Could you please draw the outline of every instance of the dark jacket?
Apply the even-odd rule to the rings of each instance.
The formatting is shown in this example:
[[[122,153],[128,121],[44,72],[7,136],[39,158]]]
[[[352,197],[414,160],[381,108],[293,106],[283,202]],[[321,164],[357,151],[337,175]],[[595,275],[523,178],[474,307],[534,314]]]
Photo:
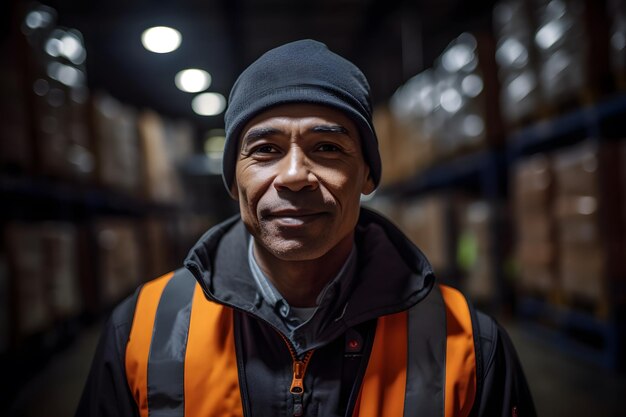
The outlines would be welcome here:
[[[315,359],[311,361],[307,373],[314,387],[304,398],[305,416],[339,416],[349,413],[358,390],[360,372],[368,362],[367,346],[372,343],[377,317],[407,310],[426,298],[435,284],[434,276],[426,258],[402,233],[383,217],[364,209],[361,213],[356,232],[357,256],[357,272],[353,278],[335,283],[326,292],[315,314],[310,320],[291,331],[275,311],[260,296],[246,262],[249,235],[238,218],[231,219],[209,230],[193,248],[185,262],[185,267],[191,271],[209,299],[234,308],[238,316],[242,349],[238,352],[244,365],[243,398],[244,411],[247,416],[291,416],[290,400],[288,394],[292,369],[291,357],[278,331],[286,336],[298,355],[316,348]],[[478,390],[472,414],[478,416],[535,416],[533,403],[515,351],[505,331],[490,318],[479,312],[472,311],[476,346]],[[76,416],[137,416],[138,412],[126,380],[124,356],[134,312],[137,292],[116,308],[106,326],[96,353],[89,377]],[[345,355],[346,334],[362,339],[366,347],[360,355]]]

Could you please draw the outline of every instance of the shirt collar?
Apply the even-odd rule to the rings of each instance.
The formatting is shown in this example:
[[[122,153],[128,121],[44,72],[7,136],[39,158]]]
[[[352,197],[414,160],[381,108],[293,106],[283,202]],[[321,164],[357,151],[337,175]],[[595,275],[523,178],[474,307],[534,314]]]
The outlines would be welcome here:
[[[275,311],[280,315],[282,319],[292,321],[294,318],[298,324],[301,321],[292,313],[292,308],[259,267],[254,255],[254,239],[250,238],[248,248],[248,261],[251,272],[255,282],[264,301],[274,308]],[[319,306],[329,289],[333,284],[354,273],[356,265],[356,245],[353,245],[351,252],[338,273],[320,292],[315,303]]]

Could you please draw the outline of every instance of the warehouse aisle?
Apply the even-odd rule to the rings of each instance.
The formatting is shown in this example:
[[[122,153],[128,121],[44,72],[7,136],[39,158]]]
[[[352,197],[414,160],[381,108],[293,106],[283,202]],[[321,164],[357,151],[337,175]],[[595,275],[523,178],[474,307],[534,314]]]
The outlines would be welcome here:
[[[622,417],[626,415],[623,405],[623,396],[626,391],[626,375],[618,375],[606,370],[574,359],[553,348],[544,345],[541,341],[522,331],[513,322],[506,325],[516,346],[527,375],[535,400],[539,416],[548,417],[566,416],[571,417]],[[11,413],[10,417],[52,417],[72,416],[79,398],[83,383],[89,368],[91,358],[99,337],[100,325],[94,325],[86,330],[69,348],[49,363],[18,397]]]

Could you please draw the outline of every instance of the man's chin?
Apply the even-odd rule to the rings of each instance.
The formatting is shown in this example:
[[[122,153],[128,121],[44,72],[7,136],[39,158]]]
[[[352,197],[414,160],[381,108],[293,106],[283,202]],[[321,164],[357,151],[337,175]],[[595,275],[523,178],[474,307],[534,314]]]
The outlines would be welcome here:
[[[296,239],[284,239],[279,242],[271,243],[262,242],[262,243],[267,253],[278,259],[285,261],[290,261],[294,262],[301,261],[308,261],[320,258],[325,254],[324,249],[319,247],[317,243],[321,242],[319,238],[312,241],[308,239],[304,240]]]

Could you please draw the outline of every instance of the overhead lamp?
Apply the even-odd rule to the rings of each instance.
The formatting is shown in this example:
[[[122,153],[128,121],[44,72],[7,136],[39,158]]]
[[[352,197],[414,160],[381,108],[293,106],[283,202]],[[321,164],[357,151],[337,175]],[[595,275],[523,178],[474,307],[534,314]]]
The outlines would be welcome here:
[[[64,57],[76,65],[80,65],[85,61],[86,53],[80,33],[74,30],[67,31],[60,29],[55,29],[46,42],[45,46],[45,50],[47,54],[53,57]]]
[[[177,49],[180,45],[182,37],[179,31],[170,27],[160,26],[156,26],[148,29],[144,31],[141,38],[143,46],[150,51],[157,53],[168,53]]]
[[[449,113],[455,113],[461,109],[463,102],[461,96],[457,90],[453,88],[448,88],[442,92],[440,96],[440,103],[442,108]]]
[[[186,69],[177,73],[175,80],[175,84],[180,90],[191,93],[196,93],[204,90],[209,87],[211,81],[211,77],[209,73],[200,69]]]
[[[226,106],[226,100],[224,96],[218,93],[203,93],[196,96],[192,101],[192,107],[195,113],[204,116],[212,116],[217,115],[223,112]]]
[[[77,87],[81,86],[85,84],[85,75],[80,69],[54,61],[49,63],[47,69],[47,75],[52,79],[60,82],[69,87]]]

